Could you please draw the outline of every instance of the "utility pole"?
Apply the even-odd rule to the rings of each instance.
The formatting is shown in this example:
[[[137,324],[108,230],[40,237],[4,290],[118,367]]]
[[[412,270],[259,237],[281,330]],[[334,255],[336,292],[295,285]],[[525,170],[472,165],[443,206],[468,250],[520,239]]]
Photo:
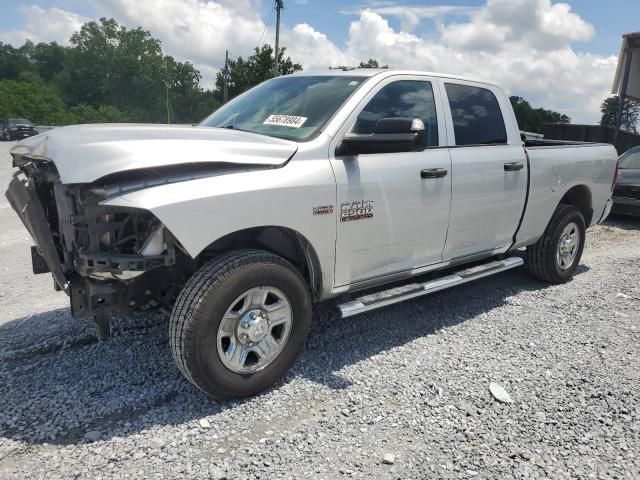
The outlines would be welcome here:
[[[229,74],[228,67],[229,53],[226,49],[225,64],[223,75],[223,104],[226,104],[228,100],[228,84]]]
[[[281,11],[284,7],[283,6],[283,0],[275,0],[276,16],[276,26],[275,49],[274,76],[276,78],[279,74],[279,39],[280,23]]]
[[[165,59],[165,64],[166,96],[166,104],[167,120],[167,124],[171,123],[170,122],[170,118],[169,99],[169,83],[168,64],[166,56]]]

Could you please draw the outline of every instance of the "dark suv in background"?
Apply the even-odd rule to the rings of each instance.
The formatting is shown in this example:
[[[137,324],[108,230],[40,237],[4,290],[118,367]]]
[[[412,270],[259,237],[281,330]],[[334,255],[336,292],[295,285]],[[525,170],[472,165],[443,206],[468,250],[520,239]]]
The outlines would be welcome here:
[[[0,138],[7,141],[24,139],[38,134],[38,132],[29,120],[21,118],[8,118],[0,121]]]
[[[640,215],[640,146],[632,148],[619,157],[619,161],[617,179],[612,198],[613,202],[612,212],[617,214]]]

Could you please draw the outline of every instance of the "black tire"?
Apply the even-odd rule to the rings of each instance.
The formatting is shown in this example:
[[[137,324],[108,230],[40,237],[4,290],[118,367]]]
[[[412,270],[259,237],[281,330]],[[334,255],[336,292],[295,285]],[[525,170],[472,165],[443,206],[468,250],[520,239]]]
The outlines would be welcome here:
[[[555,284],[565,283],[572,278],[579,263],[584,249],[586,228],[583,214],[575,207],[571,205],[560,204],[557,208],[543,235],[537,243],[527,248],[528,257],[527,262],[529,271],[538,279]],[[565,227],[573,222],[577,225],[580,237],[575,258],[568,268],[563,269],[559,265],[557,260],[560,238]]]
[[[178,367],[188,380],[213,398],[224,399],[251,396],[276,383],[291,367],[304,346],[309,329],[311,314],[311,298],[307,284],[294,266],[279,256],[260,250],[239,250],[224,254],[212,260],[195,273],[184,286],[173,308],[170,321],[170,340],[172,353]],[[218,353],[218,328],[225,313],[239,295],[252,288],[266,285],[274,287],[285,293],[291,307],[292,321],[288,338],[282,350],[274,360],[259,371],[243,374],[234,372],[225,366]]]

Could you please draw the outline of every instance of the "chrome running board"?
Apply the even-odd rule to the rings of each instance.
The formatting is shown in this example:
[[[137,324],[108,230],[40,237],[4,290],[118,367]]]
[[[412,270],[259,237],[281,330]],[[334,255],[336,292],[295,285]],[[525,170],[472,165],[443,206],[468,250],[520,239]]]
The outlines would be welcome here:
[[[422,283],[414,283],[363,296],[337,306],[343,318],[355,315],[414,298],[459,285],[520,266],[525,262],[519,257],[510,257],[503,260],[495,261],[465,269],[444,277]]]

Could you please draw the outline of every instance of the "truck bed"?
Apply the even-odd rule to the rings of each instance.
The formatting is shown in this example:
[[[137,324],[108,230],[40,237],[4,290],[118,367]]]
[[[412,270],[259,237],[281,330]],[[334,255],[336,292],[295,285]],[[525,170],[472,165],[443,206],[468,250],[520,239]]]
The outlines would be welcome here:
[[[542,235],[554,210],[561,201],[562,197],[575,188],[587,189],[590,202],[585,207],[591,211],[591,215],[584,215],[588,226],[594,224],[600,219],[611,195],[611,184],[616,166],[617,155],[612,145],[600,143],[548,140],[530,140],[525,143],[529,166],[529,182],[528,199],[521,226],[518,232],[515,246],[519,247],[532,244]]]
[[[524,144],[525,148],[546,147],[578,146],[592,146],[603,145],[602,143],[586,142],[565,140],[543,139],[525,139]]]

